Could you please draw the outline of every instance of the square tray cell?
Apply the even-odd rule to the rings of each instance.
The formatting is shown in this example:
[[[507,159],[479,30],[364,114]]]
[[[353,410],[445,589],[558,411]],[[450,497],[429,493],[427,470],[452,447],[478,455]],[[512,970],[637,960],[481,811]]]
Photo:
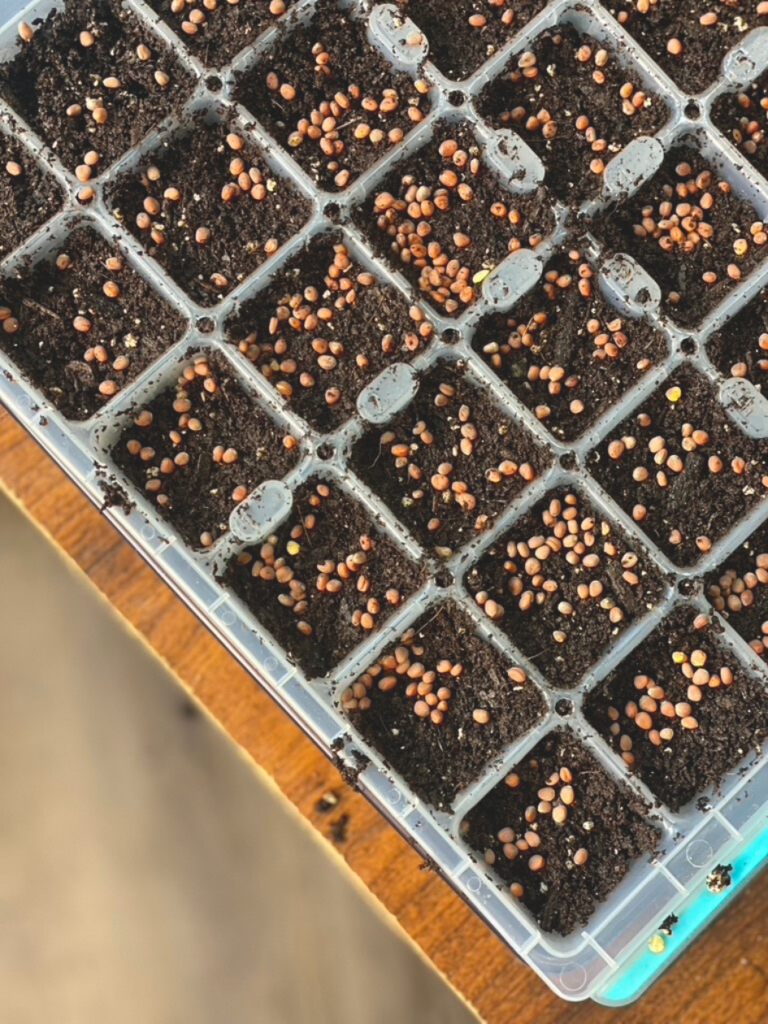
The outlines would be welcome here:
[[[262,482],[283,477],[297,460],[296,441],[259,408],[239,382],[235,370],[221,354],[210,352],[191,358],[180,369],[178,382],[135,410],[134,423],[124,431],[111,456],[136,487],[157,503],[159,511],[194,549],[210,547],[217,538],[228,530],[230,512]]]
[[[720,643],[707,618],[689,605],[680,606],[647,638],[586,698],[584,710],[589,721],[657,797],[675,812],[722,780],[750,754],[758,751],[768,731],[768,698],[763,685],[750,676],[732,652]]]
[[[671,149],[654,177],[597,223],[596,229],[609,251],[629,253],[647,270],[660,286],[664,311],[682,325],[696,325],[765,255],[768,236],[762,229],[759,216],[749,203],[738,197],[732,187],[693,145],[684,144]]]
[[[559,441],[570,441],[577,437],[647,372],[666,357],[668,349],[664,337],[646,321],[623,316],[602,297],[593,266],[575,249],[556,255],[547,265],[542,280],[507,314],[492,313],[480,322],[473,338],[473,347],[509,388]]]
[[[84,180],[104,170],[181,106],[191,93],[195,80],[168,46],[160,41],[134,14],[115,0],[78,0],[61,9],[52,11],[10,63],[0,67],[0,93],[57,154],[63,164]]]
[[[750,646],[757,655],[768,662],[768,524],[764,524],[719,565],[717,570],[707,577],[705,595],[717,611]]]
[[[463,80],[476,70],[516,35],[529,21],[546,6],[546,0],[456,0],[448,5],[442,0],[396,0],[402,13],[416,23],[425,35],[429,46],[429,58],[443,75],[450,79]]]
[[[0,337],[0,346],[39,390],[69,419],[80,420],[90,417],[181,337],[189,324],[179,312],[159,298],[145,278],[135,271],[121,249],[89,227],[77,228],[60,242],[56,251],[30,267],[22,265],[15,276],[0,282],[0,295],[7,314]]]
[[[206,307],[216,304],[302,227],[310,217],[311,205],[291,183],[273,173],[254,144],[244,138],[238,125],[218,118],[212,121],[204,109],[193,116],[182,130],[165,139],[141,160],[141,164],[126,171],[108,189],[107,204],[122,223],[195,301]]]
[[[355,219],[370,239],[375,249],[401,270],[441,313],[457,317],[476,300],[480,281],[512,251],[527,246],[535,248],[554,227],[554,218],[543,188],[525,195],[512,195],[482,157],[482,147],[469,123],[440,124],[430,142],[397,165],[356,212]]]
[[[624,533],[597,511],[583,495],[558,487],[498,540],[467,575],[465,586],[492,621],[498,625],[556,689],[573,688],[629,624],[645,615],[660,599],[663,589],[661,575],[645,550],[631,543]]]
[[[675,0],[602,0],[603,4],[680,88],[690,94],[699,94],[719,78],[723,59],[727,52],[741,41],[746,31],[768,24],[768,18],[758,15],[759,0],[687,0],[686,4]]]
[[[551,458],[524,426],[513,422],[467,374],[465,364],[439,363],[422,378],[414,400],[383,427],[369,427],[352,452],[350,466],[410,530],[423,546],[447,557],[491,525],[515,497],[550,464]]]
[[[64,198],[62,188],[54,177],[43,169],[27,148],[18,140],[0,133],[0,259],[4,259],[7,255],[40,227],[61,208]]]
[[[677,566],[693,565],[767,493],[764,479],[768,471],[766,445],[743,434],[718,403],[716,389],[708,379],[685,364],[670,375],[648,399],[587,457],[588,470]]]
[[[458,791],[473,782],[488,763],[543,716],[547,707],[541,694],[524,672],[479,635],[474,621],[452,601],[429,611],[394,644],[383,653],[342,696],[342,708],[347,712],[355,730],[373,746],[419,797],[439,808],[448,809]]]
[[[575,206],[602,193],[604,166],[632,140],[645,135],[654,135],[669,119],[669,110],[662,97],[647,90],[637,72],[618,63],[613,52],[597,40],[565,24],[545,31],[524,53],[514,55],[502,74],[481,93],[478,111],[493,128],[511,128],[535,151],[547,170],[545,184],[555,197]]]
[[[278,23],[283,14],[294,5],[295,0],[207,0],[198,6],[194,0],[146,0],[149,4],[175,32],[191,54],[209,68],[221,67],[229,63],[242,49],[251,44],[264,32]]]
[[[323,190],[342,190],[408,134],[429,110],[428,83],[420,81],[418,89],[409,75],[397,72],[368,41],[366,21],[343,9],[336,0],[318,0],[310,23],[279,33],[255,66],[238,76],[235,98],[250,110]]]
[[[434,328],[418,307],[412,307],[398,289],[381,281],[355,258],[339,231],[314,238],[272,280],[268,288],[242,303],[227,325],[227,337],[253,363],[296,412],[321,433],[332,431],[356,412],[357,396],[387,366],[410,359],[428,344]]]
[[[707,344],[707,355],[725,377],[747,378],[761,391],[768,382],[768,289],[763,289],[727,323],[711,336]]]
[[[262,545],[251,546],[231,560],[223,579],[308,676],[324,675],[365,638],[374,634],[398,606],[422,583],[423,573],[375,524],[372,516],[333,481],[313,480],[303,485],[295,495],[292,513],[280,528]]]
[[[722,93],[713,102],[710,114],[713,123],[738,150],[764,177],[768,177],[768,143],[766,143],[766,110],[768,110],[768,73],[764,73],[755,82],[739,91]]]
[[[569,729],[551,731],[465,818],[460,828],[466,842],[477,851],[534,918],[543,931],[567,935],[585,924],[628,872],[634,862],[654,851],[661,836],[658,830],[644,819],[651,809],[624,785],[619,784]]]

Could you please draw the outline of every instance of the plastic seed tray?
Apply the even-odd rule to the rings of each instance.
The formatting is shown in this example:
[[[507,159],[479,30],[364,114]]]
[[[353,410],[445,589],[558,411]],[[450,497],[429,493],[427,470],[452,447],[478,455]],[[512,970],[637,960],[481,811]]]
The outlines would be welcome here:
[[[84,204],[79,197],[82,185],[8,103],[1,103],[0,132],[21,141],[52,193],[61,188],[64,205],[1,262],[2,278],[61,253],[73,231],[86,225],[112,245],[185,324],[161,354],[86,420],[66,419],[0,347],[0,400],[109,519],[327,755],[336,757],[355,775],[357,786],[506,943],[564,999],[620,1004],[635,999],[763,864],[768,852],[768,767],[760,751],[746,750],[716,787],[706,787],[678,811],[668,809],[589,722],[581,704],[622,663],[641,668],[643,644],[680,608],[712,614],[701,580],[723,566],[768,516],[768,503],[754,494],[705,553],[680,566],[596,480],[594,452],[678,370],[702,374],[734,431],[762,444],[768,436],[768,404],[748,378],[730,378],[708,358],[708,343],[768,287],[768,261],[757,261],[698,323],[681,324],[652,276],[632,256],[603,248],[601,228],[616,201],[643,188],[677,145],[689,144],[754,212],[752,220],[768,220],[768,183],[709,118],[717,99],[747,87],[768,68],[768,28],[743,34],[725,58],[716,84],[695,98],[684,94],[599,2],[560,0],[543,6],[465,81],[449,81],[430,61],[429,40],[418,33],[418,3],[406,9],[412,22],[391,5],[353,5],[350,12],[366,19],[368,38],[396,71],[429,81],[429,113],[343,189],[322,192],[280,139],[271,138],[259,122],[259,109],[247,110],[234,101],[236,75],[257,66],[279,30],[270,26],[223,67],[200,63],[201,53],[145,2],[128,0],[124,6],[145,26],[150,44],[166,43],[195,82],[183,107],[92,180],[95,198]],[[564,937],[544,930],[463,837],[462,821],[547,735],[566,726],[615,783],[646,803],[646,816],[662,833],[656,854],[640,856],[585,924]],[[448,603],[460,609],[494,657],[525,669],[539,704],[518,735],[498,743],[441,810],[422,799],[360,734],[343,707],[342,695],[375,660],[394,647],[408,627]],[[309,239],[321,240],[330,232],[344,241],[355,264],[395,290],[405,309],[417,302],[435,329],[434,337],[409,359],[397,357],[355,396],[355,408],[326,434],[313,429],[228,339],[230,325],[246,304],[293,264]],[[282,237],[277,252],[249,267],[213,304],[199,305],[116,215],[108,199],[115,182],[151,162],[152,154],[201,111],[205,122],[236,130],[280,183],[290,183],[307,213],[291,237]],[[346,496],[393,546],[403,567],[427,570],[404,594],[404,600],[322,677],[307,676],[223,580],[225,569],[248,545],[259,544],[289,519],[295,494],[318,477]],[[657,581],[652,604],[595,647],[595,663],[571,685],[563,686],[560,671],[525,656],[524,628],[484,616],[467,581],[489,551],[549,496],[573,491],[638,552]],[[299,441],[293,462],[279,481],[264,481],[230,513],[229,528],[206,550],[186,543],[153,501],[116,466],[111,453],[140,409],[174,385],[192,353],[223,359],[258,411]],[[545,263],[574,238],[597,272],[594,280],[608,305],[630,325],[641,316],[665,340],[664,353],[571,442],[561,441],[499,378],[472,343],[486,317],[510,313],[540,281]],[[355,469],[355,447],[368,429],[383,431],[410,403],[429,374],[448,373],[460,362],[463,384],[486,400],[515,436],[528,436],[539,463],[534,481],[515,488],[485,532],[466,531],[441,552],[404,525],[390,493],[375,492]],[[375,225],[364,231],[360,214],[392,171],[449,131],[463,126],[474,135],[487,171],[509,203],[537,196],[545,206],[547,229],[536,249],[523,247],[478,276],[475,300],[449,316],[421,297],[407,269],[384,253]],[[586,34],[614,55],[631,80],[652,95],[660,116],[656,135],[632,140],[617,153],[606,153],[602,192],[564,203],[547,192],[545,161],[525,142],[525,132],[491,127],[480,114],[484,90],[504,72],[511,57],[533,49],[542,32],[557,25]],[[729,622],[714,616],[728,661],[762,692],[766,687],[765,665]],[[0,9],[9,21],[0,35],[0,61],[10,62],[19,49],[18,21],[35,25],[60,5],[43,1],[21,10],[6,0]],[[289,6],[282,27],[309,23],[314,3],[304,0]],[[717,893],[710,877],[717,865],[729,865],[730,886]],[[648,947],[670,914],[678,919],[671,936]]]

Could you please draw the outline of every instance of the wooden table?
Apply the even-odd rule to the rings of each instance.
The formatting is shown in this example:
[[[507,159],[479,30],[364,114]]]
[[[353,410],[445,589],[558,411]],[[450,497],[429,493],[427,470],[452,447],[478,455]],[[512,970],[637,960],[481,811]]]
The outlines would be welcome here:
[[[363,798],[345,786],[336,770],[264,693],[19,426],[0,407],[0,485],[59,547],[68,555],[185,687],[243,750],[263,779],[277,788],[322,837],[320,841],[361,884],[361,888],[471,1006],[488,1024],[600,1024],[621,1019],[622,1024],[661,1024],[666,1021],[763,1023],[768,1020],[768,871],[754,883],[638,1004],[616,1012],[591,1003],[567,1004],[558,998],[492,934],[439,877],[425,869],[418,856]],[[339,800],[331,808],[323,798],[331,792]]]

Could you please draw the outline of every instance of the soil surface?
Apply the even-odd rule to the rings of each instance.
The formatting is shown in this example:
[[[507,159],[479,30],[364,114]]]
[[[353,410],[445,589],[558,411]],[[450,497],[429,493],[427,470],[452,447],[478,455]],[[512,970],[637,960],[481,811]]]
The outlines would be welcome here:
[[[497,517],[534,477],[540,476],[551,460],[549,453],[538,445],[527,429],[508,418],[465,374],[466,364],[442,363],[422,377],[414,401],[383,427],[369,427],[354,449],[350,462],[353,469],[408,527],[423,546],[446,556],[492,525]]]
[[[430,611],[401,639],[409,658],[399,662],[397,686],[383,692],[377,682],[387,678],[386,666],[376,663],[381,672],[366,691],[372,705],[364,710],[353,708],[347,711],[355,729],[378,750],[390,767],[401,775],[419,797],[441,809],[448,809],[459,790],[465,789],[498,754],[542,717],[547,707],[541,694],[531,681],[514,681],[506,674],[512,663],[478,635],[476,626],[465,612],[451,602]],[[433,672],[442,661],[464,668],[460,675],[454,677],[449,670],[438,672],[433,692],[445,686],[451,694],[439,725],[413,712],[418,696],[409,697],[405,691],[411,680],[406,673],[411,664]],[[473,710],[487,710],[490,719],[483,724],[473,719]],[[381,655],[395,657],[395,645]]]
[[[334,483],[326,484],[315,479],[296,492],[292,514],[269,541],[276,557],[283,558],[293,579],[283,582],[271,577],[262,545],[249,548],[230,562],[223,578],[308,677],[325,675],[367,636],[371,635],[422,582],[423,574],[391,540],[377,529],[369,513]],[[334,582],[331,589],[317,589],[318,567],[328,560],[338,564],[362,550],[367,560],[345,580],[336,572],[328,574]],[[352,623],[355,611],[365,611],[373,598],[380,604],[380,611],[372,613],[373,623],[370,629]],[[299,611],[278,599],[291,600],[293,591],[289,583],[307,588]],[[370,582],[367,591],[358,590],[357,579],[365,577]],[[361,539],[371,538],[374,546],[365,552]],[[385,595],[393,589],[399,593],[395,604]],[[312,631],[308,634],[302,633],[297,626],[304,621]],[[253,575],[260,562],[268,572]],[[326,497],[319,494],[318,486],[330,490]]]
[[[713,103],[710,112],[712,122],[753,166],[764,176],[768,176],[768,143],[765,136],[765,109],[760,105],[768,96],[768,73],[764,73],[761,77],[741,91],[722,93]],[[756,127],[748,128],[752,122],[756,122]]]
[[[768,732],[768,696],[762,684],[749,676],[733,654],[717,640],[712,628],[697,630],[692,626],[697,610],[683,605],[633,651],[623,664],[587,697],[584,710],[587,718],[616,751],[621,751],[622,735],[631,738],[631,769],[637,772],[649,789],[675,812],[706,790],[716,785],[751,753],[757,755]],[[698,728],[683,728],[681,717],[666,717],[661,711],[661,699],[657,700],[658,709],[650,715],[653,730],[673,729],[673,738],[654,746],[649,731],[638,727],[636,718],[626,715],[627,703],[641,700],[644,692],[634,685],[638,674],[646,675],[664,690],[666,702],[687,704]],[[673,659],[673,653],[680,652],[693,662],[693,651],[706,654],[705,672],[719,676],[722,667],[730,668],[734,681],[729,685],[700,685],[701,699],[693,702],[689,695],[690,680]],[[608,714],[611,707],[619,713],[617,718]]]
[[[171,0],[146,0],[149,4],[176,33],[182,42],[196,58],[209,68],[220,67],[229,63],[243,48],[251,44],[263,32],[279,22],[281,15],[273,15],[270,11],[270,0],[244,0],[238,3],[221,2],[212,10],[207,7],[202,11],[206,20],[197,26],[197,31],[191,34],[182,27],[190,24],[189,15],[194,8],[200,13],[202,5],[196,6],[193,0],[188,0],[180,13],[174,13],[171,9]],[[296,0],[284,0],[285,11],[292,7]]]
[[[193,299],[203,306],[213,306],[298,231],[311,215],[311,204],[286,180],[275,176],[255,146],[240,137],[238,124],[207,123],[204,112],[193,119],[178,135],[164,141],[148,156],[140,168],[125,172],[109,190],[106,198],[109,208]],[[237,184],[240,173],[246,173],[264,189],[263,198],[256,198]],[[147,216],[147,202],[160,204],[146,229],[138,226],[137,217]],[[229,132],[245,142],[242,148],[234,149],[226,142]],[[197,230],[202,228],[211,232],[207,242],[197,242]],[[227,202],[221,192],[227,185],[237,190]],[[233,161],[240,159],[246,169],[233,174]],[[179,191],[180,199],[166,198],[168,187]],[[160,174],[151,181],[146,172],[152,168]]]
[[[238,77],[235,98],[248,108],[321,187],[333,192],[346,186],[385,154],[395,144],[387,137],[394,129],[401,139],[430,110],[429,96],[416,90],[412,78],[396,71],[368,41],[366,21],[347,15],[335,0],[319,0],[310,25],[281,31],[271,47],[254,68]],[[330,115],[335,123],[326,131],[317,125],[318,139],[300,131],[300,122],[314,116],[320,122]],[[398,98],[394,110],[381,112],[384,90],[394,90]],[[344,145],[342,152],[326,155],[321,147],[321,140]],[[325,73],[319,73],[316,58],[319,49],[329,55]],[[372,142],[370,132],[379,129],[385,134],[379,142]],[[289,86],[295,95],[288,101],[281,92],[281,86]],[[374,101],[379,106],[368,112],[362,104]],[[338,105],[339,94],[346,106]],[[363,137],[364,125],[370,131]],[[336,112],[329,105],[338,104]]]
[[[480,322],[473,338],[473,348],[558,440],[574,440],[648,371],[667,356],[666,340],[646,321],[622,316],[602,298],[598,284],[581,278],[582,269],[593,270],[584,260],[562,253],[548,262],[541,282],[513,308],[510,314],[492,314]],[[553,382],[549,373],[556,369],[559,380]]]
[[[764,288],[741,311],[710,337],[707,346],[707,355],[725,377],[735,376],[746,377],[762,392],[768,380],[768,292]]]
[[[504,72],[485,89],[479,101],[479,111],[492,127],[513,129],[534,151],[547,169],[545,183],[552,193],[564,202],[577,205],[601,194],[604,174],[592,163],[597,159],[605,165],[635,137],[655,134],[669,119],[669,110],[661,97],[644,89],[639,75],[630,68],[624,67],[595,39],[568,26],[547,31],[533,43],[525,58],[532,52],[536,56],[538,75],[534,78],[525,76],[519,65],[520,55],[513,57]],[[623,98],[618,92],[628,84],[633,86],[636,106],[631,97]],[[575,124],[581,117],[589,120],[580,131]],[[605,144],[598,152],[594,149],[599,139]],[[556,135],[548,139],[552,126],[556,126]],[[539,115],[541,111],[549,112],[547,121]]]
[[[742,434],[719,404],[714,386],[694,369],[684,366],[669,376],[636,414],[628,418],[586,458],[589,470],[630,516],[637,505],[647,509],[638,524],[677,566],[692,566],[709,548],[697,542],[700,537],[713,543],[729,531],[767,492],[762,480],[768,471],[765,445]],[[629,437],[636,439],[636,446],[625,450],[617,460],[608,454],[609,443]],[[687,424],[709,437],[687,449],[693,439],[682,434]],[[660,452],[654,454],[649,447],[657,437],[665,440]],[[709,467],[712,456],[721,460],[722,470],[715,472]],[[743,472],[737,473],[732,465],[735,458],[744,459]],[[648,476],[645,481],[636,479],[633,471],[647,469]],[[667,458],[657,463],[656,454],[661,458],[666,451]],[[641,425],[639,415],[650,418]],[[660,484],[657,473],[665,474]],[[681,533],[672,540],[673,530]]]
[[[644,14],[638,12],[635,0],[602,0],[603,4],[671,78],[686,92],[693,94],[702,92],[720,76],[723,58],[728,51],[739,43],[748,30],[768,24],[768,18],[757,16],[758,0],[721,0],[720,4],[707,0],[659,0]],[[674,56],[667,47],[671,39],[679,40],[683,50]],[[717,17],[714,25],[700,25],[700,16],[715,13]]]
[[[573,688],[627,626],[653,608],[663,592],[663,580],[647,552],[629,541],[620,529],[600,515],[581,494],[560,489],[552,492],[498,541],[466,576],[466,587],[473,596],[484,592],[504,610],[502,616],[491,616],[519,649],[536,665],[555,689]],[[558,547],[558,534],[568,539],[561,525],[569,508],[577,511],[570,521],[578,525],[576,547],[563,544],[560,550],[546,550]],[[594,593],[579,592],[579,588],[592,585]],[[566,500],[569,494],[577,500],[570,503]],[[614,606],[623,613],[619,619]]]
[[[42,24],[34,23],[35,35],[31,42],[23,45],[14,60],[0,68],[0,93],[56,153],[69,171],[84,163],[85,154],[94,151],[101,156],[92,173],[101,172],[154,129],[188,98],[195,83],[171,50],[116,0],[68,0],[65,8],[51,12]],[[104,124],[97,123],[86,101],[100,100],[108,116]],[[139,45],[148,46],[151,56],[143,61],[136,52]],[[92,34],[93,42],[85,47],[80,40],[82,31]],[[163,72],[170,80],[161,87],[154,73]],[[120,87],[105,87],[104,80],[116,77]],[[69,116],[67,110],[78,105],[82,111],[78,116]]]
[[[656,175],[636,193],[611,210],[596,223],[596,232],[601,235],[609,253],[622,252],[632,255],[659,284],[662,295],[662,307],[669,316],[683,326],[694,326],[700,323],[708,312],[721,302],[738,281],[729,276],[729,267],[735,268],[739,279],[744,278],[766,254],[766,243],[759,244],[750,231],[751,226],[760,221],[756,211],[732,190],[724,193],[720,187],[723,180],[694,147],[683,144],[670,151]],[[668,202],[676,210],[692,206],[700,210],[699,202],[706,193],[712,196],[713,203],[700,220],[712,227],[711,236],[689,252],[682,244],[675,244],[671,251],[664,251],[652,229],[641,237],[635,229],[642,226],[646,211],[660,233],[659,223],[666,225],[670,222],[662,216],[663,204]],[[702,173],[711,175],[711,183],[705,188],[689,188]],[[745,255],[737,255],[734,244],[742,239],[746,244]],[[717,282],[708,284],[703,278],[704,273],[714,273]],[[670,229],[665,227],[661,238],[670,239]],[[691,174],[678,172],[686,165],[690,168]],[[679,218],[688,221],[683,213]]]
[[[198,361],[190,360],[185,368],[193,371],[191,380],[184,379],[180,387],[173,385],[141,408],[153,414],[150,426],[131,425],[111,452],[115,461],[137,487],[146,493],[148,481],[162,481],[162,488],[147,494],[150,500],[163,496],[157,508],[192,548],[201,549],[227,531],[230,514],[242,498],[234,498],[235,487],[244,487],[248,494],[265,480],[282,478],[297,460],[297,453],[284,447],[285,430],[276,424],[256,405],[241,385],[227,360],[219,354],[207,353]],[[214,449],[219,446],[237,451],[236,461],[215,460]],[[181,388],[190,406],[183,417],[175,407]],[[130,442],[141,444],[141,452],[133,453],[128,446]],[[188,461],[183,464],[168,465],[180,456]],[[216,384],[213,391],[206,390],[205,381]],[[202,365],[207,367],[206,376],[198,375]],[[210,533],[209,543],[204,543],[201,536]],[[168,436],[176,431],[176,440]]]
[[[444,313],[450,313],[421,278],[421,269],[414,260],[403,260],[414,240],[415,222],[399,216],[400,238],[407,246],[399,256],[393,249],[397,233],[377,212],[375,205],[376,195],[386,192],[403,201],[411,184],[435,190],[440,187],[440,176],[446,171],[455,171],[461,185],[469,185],[472,191],[472,199],[466,202],[459,197],[458,187],[450,189],[450,206],[444,211],[437,209],[425,225],[429,233],[422,239],[428,243],[436,243],[450,260],[456,260],[469,270],[469,284],[476,290],[486,271],[498,265],[510,251],[510,241],[517,248],[537,245],[553,228],[554,220],[546,193],[543,188],[522,196],[511,194],[497,175],[482,161],[480,144],[469,126],[443,123],[435,128],[435,137],[415,154],[402,161],[376,188],[355,214],[355,219],[378,253],[388,260],[425,293],[424,297]],[[470,158],[479,160],[478,173],[474,174],[468,164],[461,168],[456,167],[451,157],[442,157],[439,151],[441,144],[452,139]],[[514,226],[507,215],[494,216],[490,207],[498,202],[517,215]],[[461,300],[453,315],[459,315],[475,298],[471,295],[467,301]],[[458,247],[455,240],[457,234],[465,235],[471,240],[467,247]]]
[[[0,133],[0,258],[4,258],[58,211],[64,202],[62,189],[52,175],[42,170],[30,152],[17,141]],[[8,164],[18,164],[21,168],[21,174],[11,174],[7,169]]]
[[[768,662],[768,637],[763,631],[763,625],[768,619],[768,579],[764,565],[768,551],[768,523],[760,527],[707,577],[704,593],[713,605],[743,639],[749,643],[757,654]]]
[[[409,360],[429,343],[432,328],[425,318],[418,324],[409,314],[409,303],[397,289],[378,280],[350,257],[340,232],[334,232],[309,242],[273,280],[270,286],[239,306],[236,315],[227,323],[227,335],[280,392],[292,408],[320,432],[331,432],[356,413],[356,401],[361,391],[388,365]],[[330,389],[336,389],[341,396],[330,405],[327,396]],[[327,320],[317,316],[317,310],[332,314]],[[290,312],[290,318],[279,319]]]
[[[522,885],[522,895],[518,897],[544,931],[566,935],[587,923],[599,904],[605,900],[638,858],[650,853],[657,847],[661,833],[643,818],[650,809],[625,786],[616,782],[569,729],[550,732],[512,772],[519,780],[514,788],[505,781],[500,783],[467,815],[462,825],[468,843],[487,860],[506,885]],[[572,787],[574,800],[567,807],[567,820],[558,824],[550,813],[539,813],[529,822],[525,810],[540,806],[540,789],[555,788],[554,808],[566,806],[559,798],[566,786]],[[498,833],[510,828],[525,847],[510,860]],[[539,871],[531,870],[531,857],[539,855],[546,865]],[[581,864],[573,862],[576,851],[586,851],[587,861]],[[522,838],[528,835],[534,837],[535,848]],[[569,782],[563,783],[560,773],[564,770]]]
[[[449,5],[442,0],[396,0],[402,12],[413,21],[427,37],[429,44],[429,58],[446,77],[462,81],[475,71],[520,31],[532,17],[545,7],[547,0],[502,0],[501,6],[491,6],[483,0],[454,0]],[[468,19],[479,16],[485,19],[485,24],[472,25]],[[510,11],[514,14],[510,22]]]
[[[19,276],[0,282],[0,296],[20,325],[15,333],[0,332],[0,345],[28,377],[68,419],[85,420],[103,406],[112,395],[101,393],[100,386],[110,382],[119,391],[182,337],[188,323],[183,316],[160,299],[148,283],[130,266],[121,250],[88,227],[74,231],[51,258],[19,271]],[[103,286],[109,282],[119,286],[119,295],[113,299],[105,294]],[[90,329],[84,332],[74,327],[76,316],[90,321]],[[55,260],[62,256],[69,257],[69,266],[60,270]],[[107,259],[120,259],[121,269],[107,269]],[[102,360],[92,355],[96,346],[103,346]],[[123,370],[114,368],[117,359],[129,361]]]

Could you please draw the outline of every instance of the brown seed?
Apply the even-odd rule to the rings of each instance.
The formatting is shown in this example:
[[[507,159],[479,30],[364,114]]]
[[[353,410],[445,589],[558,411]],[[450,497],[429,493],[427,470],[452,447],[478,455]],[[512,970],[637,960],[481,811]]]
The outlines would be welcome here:
[[[120,294],[120,287],[113,281],[106,281],[103,286],[103,290],[105,295],[110,298],[117,298]]]
[[[8,161],[6,165],[6,169],[8,173],[12,176],[17,177],[21,175],[23,171],[22,166],[18,162],[12,161]]]
[[[472,713],[473,720],[479,724],[487,724],[490,720],[490,715],[488,711],[484,709],[474,709]]]
[[[528,865],[531,871],[538,872],[545,868],[545,862],[544,857],[538,854],[534,854],[529,860]]]
[[[20,22],[18,26],[18,33],[20,38],[25,42],[30,42],[33,38],[35,33],[32,27],[27,22]]]
[[[578,866],[583,866],[587,861],[589,856],[588,851],[584,848],[580,848],[574,853],[573,858],[573,862]]]
[[[674,37],[669,39],[667,45],[667,49],[670,54],[674,56],[679,56],[683,51],[683,45],[680,40]]]
[[[79,36],[79,41],[82,46],[87,48],[93,45],[95,41],[95,39],[92,33],[88,31],[82,31]]]

